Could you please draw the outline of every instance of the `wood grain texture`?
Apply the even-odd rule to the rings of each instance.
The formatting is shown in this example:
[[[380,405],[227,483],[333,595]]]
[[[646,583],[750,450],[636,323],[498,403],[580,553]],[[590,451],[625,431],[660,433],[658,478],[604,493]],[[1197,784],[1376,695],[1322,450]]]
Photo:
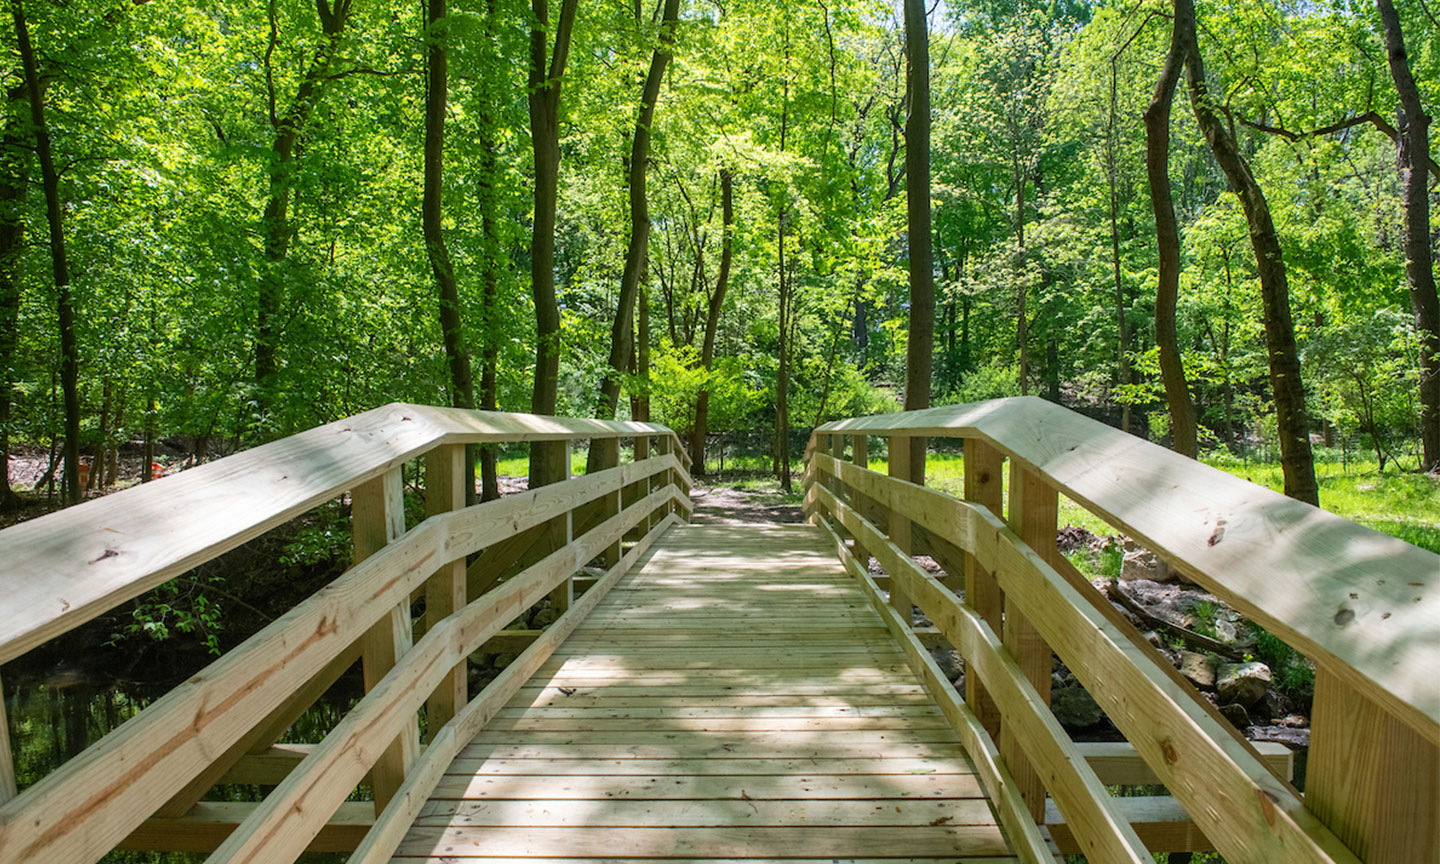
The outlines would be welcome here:
[[[846,420],[822,425],[818,431],[981,438],[1011,458],[1039,472],[1060,492],[1105,519],[1305,655],[1330,669],[1433,743],[1440,744],[1440,693],[1431,671],[1440,667],[1440,556],[1255,485],[1035,397],[1022,397]]]
[[[674,433],[660,425],[483,412],[395,403],[45,516],[0,531],[0,580],[7,614],[0,616],[0,664],[115,606],[441,444],[627,437],[642,433],[673,437]],[[691,485],[681,449],[675,474],[687,490]]]
[[[644,565],[629,573],[457,757],[396,853],[403,857],[743,857],[797,855],[932,854],[956,857],[1007,855],[1009,850],[959,739],[937,706],[926,698],[876,612],[826,549],[820,532],[801,526],[700,526],[672,528]]]

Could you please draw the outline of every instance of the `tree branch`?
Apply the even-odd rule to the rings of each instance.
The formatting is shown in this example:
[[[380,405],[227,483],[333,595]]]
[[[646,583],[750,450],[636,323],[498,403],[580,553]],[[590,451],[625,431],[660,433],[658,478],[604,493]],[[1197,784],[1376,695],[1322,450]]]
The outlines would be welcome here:
[[[1321,137],[1369,123],[1395,143],[1399,143],[1399,134],[1396,128],[1375,111],[1368,111],[1316,129],[1298,132],[1247,119],[1231,109],[1225,107],[1224,112],[1241,125],[1265,133],[1279,136],[1291,141],[1299,141],[1307,138]],[[1427,154],[1426,161],[1428,170],[1433,179],[1440,183],[1440,164]]]

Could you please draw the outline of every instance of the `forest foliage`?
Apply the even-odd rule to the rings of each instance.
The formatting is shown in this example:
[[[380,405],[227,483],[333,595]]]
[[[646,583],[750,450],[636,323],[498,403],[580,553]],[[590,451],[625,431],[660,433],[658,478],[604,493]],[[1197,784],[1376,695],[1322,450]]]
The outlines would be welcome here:
[[[506,0],[405,3],[371,0],[169,3],[112,0],[92,4],[24,3],[55,161],[75,320],[80,446],[98,457],[125,441],[178,437],[192,450],[240,448],[394,400],[460,405],[442,331],[436,271],[422,226],[428,99],[437,44],[448,56],[439,223],[457,288],[458,348],[493,371],[493,404],[501,410],[531,410],[537,344],[531,261],[536,167],[530,110],[532,40],[554,39],[565,8]],[[627,184],[643,81],[658,52],[668,52],[644,160],[649,231],[639,279],[634,357],[619,370],[621,417],[640,411],[685,433],[694,426],[699,393],[708,392],[707,431],[739,437],[768,453],[778,416],[783,439],[830,418],[898,409],[903,402],[909,322],[905,31],[898,6],[864,0],[683,0],[671,31],[660,3],[566,0],[575,17],[558,107],[559,154],[553,272],[559,316],[556,413],[590,417],[608,375],[633,215]],[[935,286],[933,404],[1034,392],[1162,441],[1170,431],[1155,335],[1157,252],[1142,119],[1170,42],[1171,5],[1150,0],[951,0],[930,11],[931,202]],[[1407,290],[1396,141],[1386,134],[1399,104],[1374,3],[1200,2],[1197,29],[1211,95],[1266,196],[1281,240],[1312,433],[1412,468],[1420,462],[1420,339]],[[1171,116],[1170,175],[1182,246],[1176,329],[1203,449],[1273,448],[1275,432],[1257,268],[1244,214],[1181,95]],[[59,307],[32,109],[15,30],[10,24],[0,188],[0,321],[6,443],[50,447],[65,436]],[[1404,0],[1397,9],[1426,113],[1440,105],[1440,35],[1435,4]],[[718,308],[710,363],[702,358],[712,303]]]

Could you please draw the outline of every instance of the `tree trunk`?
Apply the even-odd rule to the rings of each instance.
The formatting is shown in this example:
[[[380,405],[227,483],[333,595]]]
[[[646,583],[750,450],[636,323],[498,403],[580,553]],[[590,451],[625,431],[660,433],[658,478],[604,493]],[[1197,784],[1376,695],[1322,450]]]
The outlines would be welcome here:
[[[707,375],[713,370],[714,350],[732,263],[733,243],[733,174],[727,169],[722,169],[720,176],[722,199],[722,226],[721,259],[715,287],[710,296],[702,345],[701,363]],[[702,477],[705,473],[705,454],[708,425],[709,388],[707,382],[698,392],[690,445],[693,472]]]
[[[458,282],[443,234],[443,173],[445,122],[448,97],[447,1],[427,0],[428,31],[426,35],[427,53],[427,84],[423,157],[422,232],[427,255],[437,287],[439,321],[450,373],[451,403],[456,408],[474,409],[476,405],[470,355],[464,344]],[[475,446],[467,447],[465,497],[467,504],[475,503],[474,464]]]
[[[905,0],[904,7],[910,108],[906,123],[907,220],[908,224],[910,304],[904,409],[913,410],[929,408],[934,336],[934,297],[930,194],[930,108],[928,25],[925,0]],[[925,469],[925,447],[911,445],[909,480],[923,484]]]
[[[569,51],[578,0],[563,0],[555,32],[553,51],[547,64],[546,47],[550,21],[547,0],[531,0],[534,17],[530,37],[529,95],[528,100],[535,169],[534,211],[531,251],[532,290],[537,324],[537,344],[531,407],[534,414],[553,415],[557,408],[560,353],[560,318],[554,282],[554,235],[558,189],[558,172],[560,159],[558,119],[563,77]],[[564,478],[564,445],[532,443],[528,484],[532,489]]]
[[[496,122],[499,100],[494,81],[487,75],[482,83],[481,106],[479,119],[480,157],[479,205],[482,225],[481,310],[481,360],[480,409],[488,411],[498,411],[497,379],[499,344],[499,303],[500,259],[496,186],[498,171]],[[479,450],[482,502],[499,499],[496,445],[482,445]],[[498,63],[497,28],[497,0],[487,0],[483,33],[488,60]]]
[[[1174,0],[1175,26],[1181,32],[1188,58],[1187,67],[1191,100],[1200,128],[1245,211],[1260,282],[1271,384],[1274,394],[1285,494],[1318,507],[1318,490],[1308,432],[1308,418],[1288,294],[1287,271],[1265,195],[1250,171],[1226,125],[1212,108],[1196,36],[1196,24],[1193,0]]]
[[[596,416],[602,419],[613,419],[617,408],[625,367],[630,356],[633,333],[633,313],[641,272],[647,253],[651,225],[647,197],[647,174],[652,124],[666,66],[671,56],[678,20],[679,0],[665,0],[658,42],[643,85],[639,112],[633,134],[628,166],[628,183],[631,229],[612,330],[610,351]],[[591,448],[587,460],[587,473],[601,469],[601,448]]]
[[[1428,130],[1431,118],[1427,115],[1411,72],[1398,16],[1391,0],[1376,0],[1383,28],[1389,66],[1399,97],[1397,166],[1404,199],[1403,225],[1406,274],[1421,352],[1420,397],[1421,409],[1422,471],[1440,470],[1440,302],[1437,297],[1433,257],[1430,241],[1430,218],[1425,167],[1429,152]]]
[[[272,119],[276,126],[270,157],[268,197],[260,225],[266,265],[262,273],[257,301],[255,352],[256,399],[263,420],[272,410],[276,396],[278,359],[283,327],[280,320],[283,311],[285,280],[283,265],[287,258],[290,235],[288,208],[291,187],[295,178],[293,161],[295,146],[312,110],[319,98],[338,48],[353,0],[315,0],[324,35],[286,116]]]
[[[1180,238],[1173,203],[1168,169],[1171,110],[1174,94],[1186,61],[1187,50],[1181,25],[1173,27],[1170,47],[1150,104],[1144,114],[1146,134],[1146,164],[1155,216],[1158,251],[1158,284],[1156,297],[1155,326],[1162,378],[1170,412],[1173,449],[1193,459],[1198,455],[1198,434],[1195,411],[1188,388],[1178,345],[1176,313],[1180,267]],[[1119,291],[1118,236],[1115,241],[1117,296]]]
[[[27,110],[24,87],[10,89],[0,154],[0,465],[5,465],[4,482],[0,486],[0,513],[16,507],[22,502],[9,484],[10,430],[12,419],[13,373],[18,336],[20,300],[22,291],[20,264],[24,241],[25,218],[24,209],[28,180],[24,157],[24,133],[28,122],[16,115],[16,111]]]
[[[80,405],[78,389],[78,350],[68,264],[63,229],[63,212],[58,190],[58,177],[44,115],[42,87],[21,0],[14,0],[13,10],[18,48],[23,66],[36,150],[40,163],[45,197],[53,277],[56,287],[61,356],[60,376],[64,408],[64,449],[65,471],[62,482],[62,502],[76,505],[82,499],[79,478],[80,440]]]
[[[1115,290],[1117,335],[1116,376],[1118,384],[1123,388],[1131,383],[1131,372],[1129,360],[1128,305],[1122,278],[1120,244],[1118,226],[1118,163],[1120,146],[1117,136],[1118,71],[1116,67],[1116,60],[1112,58],[1107,126],[1107,169],[1108,207],[1114,286]],[[1128,399],[1122,400],[1121,429],[1129,433],[1130,407]],[[1175,82],[1171,82],[1167,106],[1173,101]],[[1168,179],[1168,138],[1166,144],[1166,166]]]

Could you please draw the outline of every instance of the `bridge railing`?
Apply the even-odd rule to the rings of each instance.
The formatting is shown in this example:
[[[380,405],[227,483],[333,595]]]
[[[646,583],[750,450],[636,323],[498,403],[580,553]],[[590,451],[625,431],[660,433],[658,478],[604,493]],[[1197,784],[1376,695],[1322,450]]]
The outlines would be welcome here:
[[[888,575],[891,627],[906,643],[913,602],[966,661],[964,700],[950,711],[1019,847],[1039,836],[1030,822],[1048,824],[1054,841],[1095,861],[1151,861],[1148,852],[1214,847],[1230,862],[1395,861],[1438,860],[1440,843],[1440,556],[1264,489],[1039,399],[1020,398],[837,421],[817,428],[807,449],[806,509],[834,538],[848,569],[879,595],[865,565],[873,554]],[[1147,642],[1057,549],[1057,513],[1061,494],[1107,522],[1313,661],[1317,672],[1304,796]],[[1071,740],[1048,708],[1054,656],[1062,660],[1128,741],[1149,772],[1174,797],[1141,799],[1111,796],[1083,746]],[[963,441],[963,500],[923,486],[927,437]],[[889,477],[868,469],[869,442],[875,435],[888,439]],[[914,562],[917,554],[931,555],[947,574],[942,582]],[[935,672],[931,692],[954,689]]]
[[[0,861],[94,862],[114,848],[212,852],[209,861],[289,862],[306,849],[355,851],[353,861],[386,861],[448,764],[663,531],[690,513],[688,460],[674,433],[660,425],[468,411],[397,403],[0,531],[0,662],[10,659],[348,490],[352,507],[354,565],[344,574],[51,773],[17,794],[5,719],[0,724]],[[567,479],[570,442],[588,440],[601,450],[601,470],[489,502],[465,507],[465,445],[522,441],[564,443]],[[275,746],[277,740],[358,658],[367,693],[316,746]],[[486,645],[520,655],[473,699],[467,690],[466,657]],[[406,530],[402,465],[423,457],[426,519]],[[220,782],[274,786],[259,804],[202,800]],[[503,630],[546,597],[561,615],[544,631]],[[604,571],[576,598],[575,575],[594,560]],[[347,801],[368,776],[374,801]],[[635,459],[621,465],[620,439],[634,439]],[[412,620],[412,604],[424,598],[424,615]]]

